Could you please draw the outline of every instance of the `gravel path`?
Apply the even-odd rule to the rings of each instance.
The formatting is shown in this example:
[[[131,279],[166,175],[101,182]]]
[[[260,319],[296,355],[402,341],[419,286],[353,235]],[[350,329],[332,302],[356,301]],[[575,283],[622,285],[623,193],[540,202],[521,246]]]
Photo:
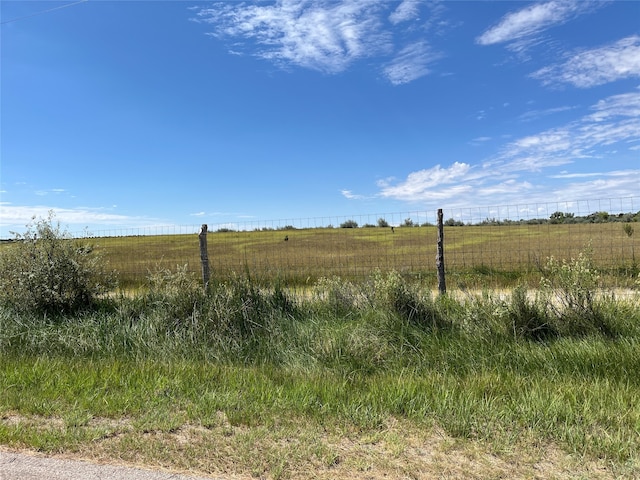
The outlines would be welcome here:
[[[166,472],[107,465],[99,465],[83,461],[57,459],[10,452],[0,451],[0,480],[126,480],[224,480],[219,477],[200,477],[174,474]]]

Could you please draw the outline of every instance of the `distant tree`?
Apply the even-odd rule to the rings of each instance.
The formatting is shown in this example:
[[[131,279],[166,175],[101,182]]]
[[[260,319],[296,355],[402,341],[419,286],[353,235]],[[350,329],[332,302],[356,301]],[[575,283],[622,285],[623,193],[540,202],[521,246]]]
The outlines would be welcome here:
[[[340,224],[340,227],[343,228],[356,228],[358,227],[358,223],[356,221],[352,220],[348,220]]]
[[[414,225],[414,223],[412,219],[410,218],[406,218],[401,226],[404,227],[413,227]]]
[[[464,226],[464,222],[460,221],[461,220],[456,220],[453,218],[448,218],[444,223],[445,226]]]
[[[377,222],[378,227],[387,228],[389,227],[389,225],[387,221],[383,218],[379,218]]]
[[[573,223],[574,215],[573,213],[567,213],[559,211],[555,211],[557,212],[552,213],[550,217],[550,223],[554,224],[569,223]]]

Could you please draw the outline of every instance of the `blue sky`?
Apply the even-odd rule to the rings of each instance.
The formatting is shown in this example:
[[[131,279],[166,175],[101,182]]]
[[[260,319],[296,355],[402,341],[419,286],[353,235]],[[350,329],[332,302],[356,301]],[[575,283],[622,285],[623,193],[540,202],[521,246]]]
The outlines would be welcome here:
[[[151,1],[1,1],[1,97],[0,238],[23,228],[33,215],[45,216],[50,209],[73,231],[161,225],[233,224],[250,220],[314,217],[486,205],[511,205],[637,196],[640,191],[640,1],[461,2],[356,0],[239,2]]]

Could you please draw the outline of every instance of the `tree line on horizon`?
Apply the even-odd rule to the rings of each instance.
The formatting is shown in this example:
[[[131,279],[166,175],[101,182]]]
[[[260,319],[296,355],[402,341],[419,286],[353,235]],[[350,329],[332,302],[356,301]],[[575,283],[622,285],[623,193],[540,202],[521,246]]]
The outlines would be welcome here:
[[[605,211],[598,211],[582,216],[569,212],[556,211],[547,218],[539,218],[514,220],[508,219],[486,218],[478,222],[467,222],[451,217],[443,222],[445,226],[487,226],[520,225],[559,224],[572,224],[605,223],[615,222],[624,223],[640,222],[640,211],[635,212],[612,214]],[[391,225],[386,219],[381,217],[376,224],[367,223],[360,225],[353,218],[340,223],[339,228],[382,228],[435,226],[435,224],[428,222],[421,223],[415,222],[410,218],[406,218],[403,222],[395,226]],[[257,228],[253,231],[266,231],[297,230],[292,224],[279,227],[267,227]],[[214,231],[218,233],[233,232],[238,231],[224,226]],[[331,223],[325,227],[315,227],[318,228],[335,228]]]

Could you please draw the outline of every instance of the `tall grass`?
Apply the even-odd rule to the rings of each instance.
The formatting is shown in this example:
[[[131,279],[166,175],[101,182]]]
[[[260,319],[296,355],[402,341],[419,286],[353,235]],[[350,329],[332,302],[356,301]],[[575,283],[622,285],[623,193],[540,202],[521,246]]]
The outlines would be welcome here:
[[[137,432],[172,432],[186,424],[206,426],[216,424],[222,411],[231,426],[271,426],[301,421],[332,428],[342,425],[366,431],[379,431],[393,417],[421,426],[437,425],[453,437],[481,440],[499,449],[519,441],[557,443],[570,452],[606,459],[620,467],[640,474],[640,413],[639,298],[619,299],[612,294],[591,296],[599,281],[586,256],[567,262],[549,261],[544,268],[547,280],[536,293],[520,286],[507,295],[490,292],[438,297],[395,272],[375,272],[360,284],[336,277],[322,278],[302,293],[288,290],[276,279],[270,288],[247,274],[212,283],[206,293],[185,268],[156,270],[148,277],[146,288],[133,295],[105,296],[88,309],[74,313],[26,313],[7,304],[0,307],[0,414],[13,411],[21,415],[63,419],[64,429],[0,423],[0,443],[31,446],[47,451],[68,449],[123,432],[122,425],[92,426],[92,418],[129,419],[127,427]]]

